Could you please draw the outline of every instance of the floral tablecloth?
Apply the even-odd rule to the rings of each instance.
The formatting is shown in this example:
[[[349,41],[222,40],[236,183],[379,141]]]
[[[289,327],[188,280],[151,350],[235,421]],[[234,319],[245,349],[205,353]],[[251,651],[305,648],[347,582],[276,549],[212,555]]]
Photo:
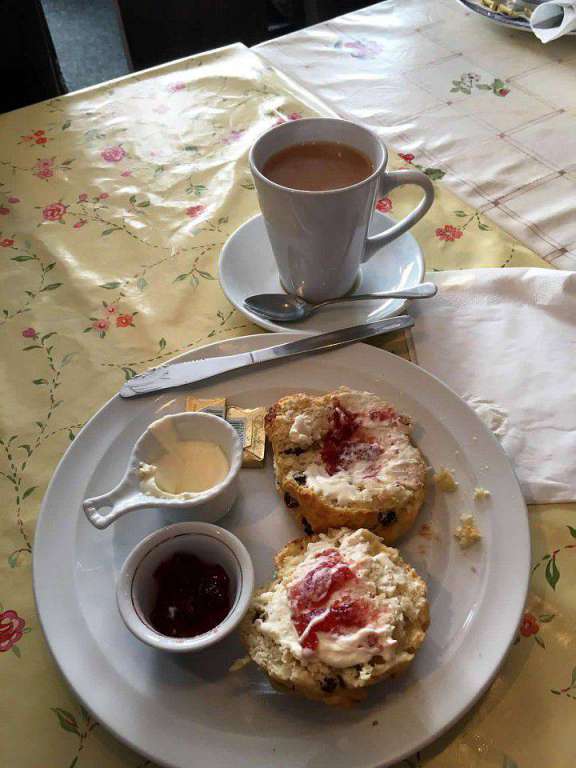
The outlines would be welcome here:
[[[558,268],[576,269],[576,227],[572,207],[576,193],[576,43],[571,36],[543,46],[532,34],[499,26],[462,7],[456,0],[388,0],[359,11],[257,46],[258,53],[314,92],[341,115],[366,122],[407,157],[440,168],[447,186]]]
[[[148,765],[147,761],[124,748],[94,721],[63,682],[44,641],[35,610],[31,586],[31,554],[39,503],[58,461],[85,421],[134,373],[208,341],[258,331],[226,301],[217,281],[217,259],[221,246],[235,228],[258,210],[246,151],[259,133],[276,123],[328,110],[319,101],[242,46],[232,46],[15,112],[0,117],[0,336],[2,352],[0,419],[0,476],[3,504],[0,526],[0,763],[3,768],[106,768]],[[568,729],[576,711],[574,600],[576,577],[574,507],[532,508],[534,574],[529,604],[514,648],[489,693],[446,737],[404,765],[542,767],[566,768],[573,764],[574,750]],[[542,266],[541,259],[439,183],[434,209],[415,229],[431,269],[483,266]],[[406,188],[378,202],[379,209],[400,215],[414,205],[414,192]],[[420,164],[434,180],[443,174],[424,158],[391,156],[394,168]]]

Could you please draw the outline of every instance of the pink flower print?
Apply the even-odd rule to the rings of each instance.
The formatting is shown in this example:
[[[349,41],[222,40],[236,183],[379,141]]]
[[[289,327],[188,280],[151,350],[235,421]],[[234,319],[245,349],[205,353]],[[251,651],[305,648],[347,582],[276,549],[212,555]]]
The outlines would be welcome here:
[[[44,207],[42,211],[42,216],[45,221],[60,221],[66,213],[67,207],[60,202],[55,202]]]
[[[78,201],[83,203],[88,201],[88,194],[86,193],[81,193],[78,197]]]
[[[520,626],[519,630],[521,635],[525,637],[529,637],[538,633],[540,629],[540,626],[536,618],[532,613],[526,612],[523,616]]]
[[[117,308],[116,307],[112,305],[108,305],[107,307],[106,305],[105,311],[109,314],[114,314],[117,312]]]
[[[126,153],[124,149],[119,145],[115,146],[104,149],[101,153],[101,158],[107,162],[114,163],[119,162],[126,157]]]
[[[378,200],[375,207],[379,212],[384,213],[388,212],[392,209],[393,205],[391,200],[389,197],[385,197]]]
[[[288,114],[286,118],[281,116],[276,120],[275,125],[280,125],[285,123],[288,121],[293,121],[302,119],[302,115],[297,112],[293,112]]]
[[[48,138],[44,135],[46,131],[42,130],[37,130],[31,135],[24,135],[20,138],[25,142],[29,143],[34,142],[35,144],[42,145],[48,143]]]
[[[109,198],[109,194],[107,193],[102,193],[99,195],[99,199],[102,200],[104,200]]]
[[[452,242],[459,239],[463,236],[463,232],[460,228],[447,224],[442,227],[435,230],[435,233],[438,239],[448,242]]]
[[[352,57],[359,59],[372,59],[377,57],[383,50],[381,45],[373,41],[355,40],[356,41],[347,42],[340,46],[349,52]]]
[[[125,314],[119,315],[116,319],[116,326],[123,328],[130,327],[134,327],[134,322],[132,314]]]
[[[222,143],[226,144],[230,144],[239,140],[245,132],[245,129],[241,129],[237,130],[232,130],[227,136],[222,139]]]
[[[87,220],[81,219],[73,225],[73,228],[78,229],[84,226],[87,222]]]
[[[92,323],[92,327],[97,330],[101,332],[106,332],[109,327],[109,320],[105,318],[101,318],[103,319],[96,320]]]
[[[497,91],[497,95],[501,97],[504,97],[508,95],[510,91],[510,90],[506,88],[502,88]]]
[[[123,177],[128,177],[132,176],[132,171],[128,170],[124,170],[120,175]]]
[[[10,196],[9,198],[8,196],[8,202],[12,204],[17,204],[17,203],[21,202],[20,198],[14,196]]]
[[[167,90],[171,93],[175,93],[186,89],[186,83],[181,81],[169,85]]]
[[[1,240],[0,241],[0,247],[8,248],[14,245],[14,240],[9,238],[5,238]]]
[[[206,209],[206,205],[199,205],[192,206],[186,209],[186,215],[192,218],[196,218]]]
[[[0,652],[4,652],[9,651],[12,647],[16,645],[23,635],[23,631],[26,623],[24,619],[19,616],[15,611],[10,610],[0,612]]]
[[[401,158],[407,163],[411,164],[415,158],[415,156],[411,153],[399,153],[400,158]]]
[[[36,330],[32,327],[28,327],[22,331],[22,336],[26,338],[31,338],[35,339],[38,335]]]
[[[39,159],[33,167],[33,174],[39,178],[44,179],[48,179],[54,175],[54,159]]]
[[[6,207],[2,206],[0,206],[0,215],[7,215],[10,213],[10,209]]]

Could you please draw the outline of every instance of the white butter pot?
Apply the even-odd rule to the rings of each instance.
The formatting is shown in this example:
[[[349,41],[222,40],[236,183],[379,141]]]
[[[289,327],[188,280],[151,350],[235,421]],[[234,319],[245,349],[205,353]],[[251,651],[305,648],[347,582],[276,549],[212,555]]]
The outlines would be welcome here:
[[[125,475],[119,484],[108,493],[84,500],[83,509],[88,519],[96,528],[103,529],[128,512],[144,508],[166,508],[187,511],[194,510],[194,520],[212,523],[224,516],[233,505],[238,493],[238,476],[242,461],[242,447],[240,439],[234,428],[223,419],[210,414],[190,412],[166,416],[153,422],[140,437],[133,448]],[[219,446],[227,458],[229,469],[223,480],[210,488],[186,499],[160,497],[143,492],[141,488],[140,468],[142,464],[155,465],[166,452],[166,447],[157,439],[154,430],[160,426],[170,424],[178,440],[210,442]]]

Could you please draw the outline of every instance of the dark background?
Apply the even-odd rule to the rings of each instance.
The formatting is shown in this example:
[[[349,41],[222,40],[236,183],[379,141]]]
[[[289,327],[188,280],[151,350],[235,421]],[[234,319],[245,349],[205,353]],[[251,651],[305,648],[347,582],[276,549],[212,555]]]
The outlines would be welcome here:
[[[250,46],[371,4],[369,0],[0,0],[0,14],[3,35],[0,50],[0,70],[3,86],[0,90],[0,112],[6,111],[105,81],[145,68],[238,41]]]

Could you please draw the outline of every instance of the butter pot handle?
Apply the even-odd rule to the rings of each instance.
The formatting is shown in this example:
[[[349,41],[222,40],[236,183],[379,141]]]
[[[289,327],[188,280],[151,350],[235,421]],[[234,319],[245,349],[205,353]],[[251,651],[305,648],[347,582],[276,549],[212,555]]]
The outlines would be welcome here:
[[[83,501],[84,512],[90,523],[99,529],[105,529],[113,522],[127,513],[138,508],[151,507],[158,505],[147,496],[139,492],[127,494],[126,484],[123,482],[114,489],[108,493],[87,499]]]

